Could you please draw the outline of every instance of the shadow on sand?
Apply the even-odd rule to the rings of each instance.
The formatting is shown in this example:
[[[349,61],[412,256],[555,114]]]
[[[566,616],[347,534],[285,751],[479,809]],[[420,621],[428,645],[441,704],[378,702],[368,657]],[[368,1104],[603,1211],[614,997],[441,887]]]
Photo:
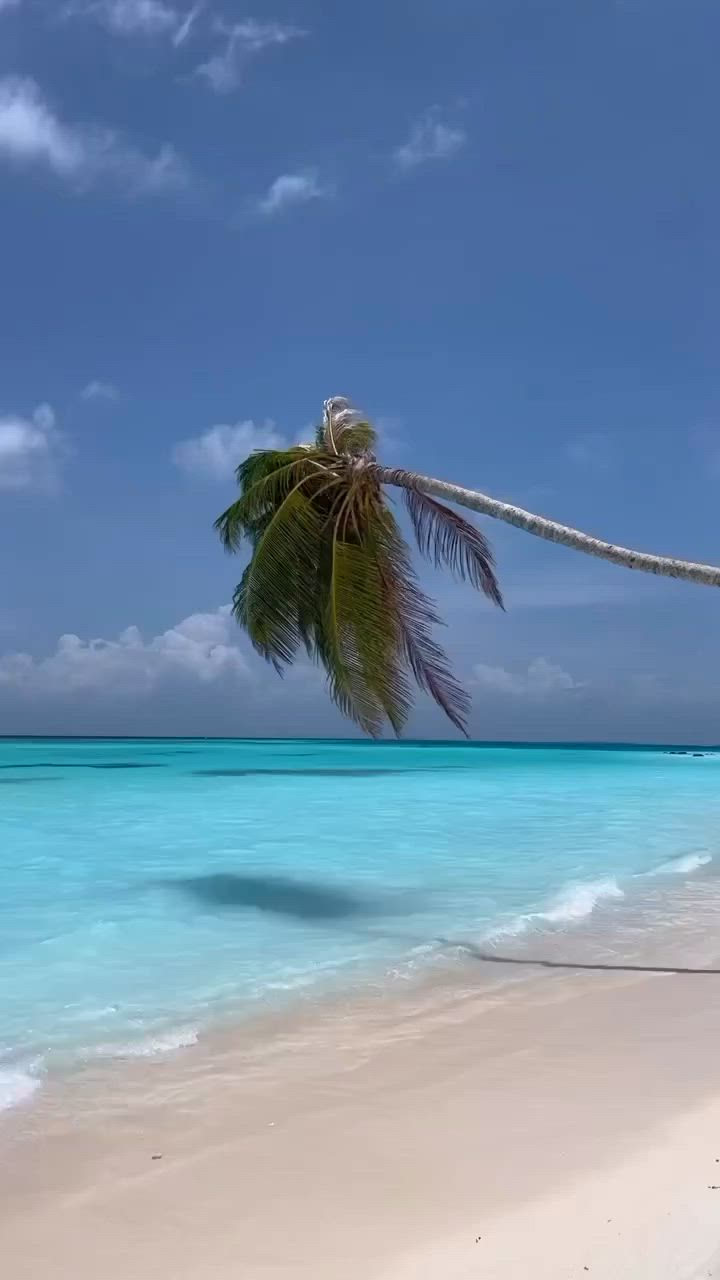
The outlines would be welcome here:
[[[472,958],[481,962],[505,965],[536,967],[548,969],[585,971],[654,973],[663,974],[692,975],[720,975],[720,968],[698,968],[667,965],[648,965],[625,963],[591,963],[549,960],[531,957],[516,957],[483,951],[471,943],[449,939],[439,939],[443,944],[457,948]]]

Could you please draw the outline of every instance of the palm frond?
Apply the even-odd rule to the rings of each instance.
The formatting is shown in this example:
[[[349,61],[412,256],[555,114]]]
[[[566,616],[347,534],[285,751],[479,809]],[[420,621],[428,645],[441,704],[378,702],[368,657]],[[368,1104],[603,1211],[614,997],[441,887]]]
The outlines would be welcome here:
[[[331,694],[341,705],[351,708],[350,715],[370,733],[377,736],[386,717],[396,734],[402,732],[412,705],[412,698],[399,647],[397,621],[389,605],[382,562],[374,541],[373,517],[366,519],[360,540],[355,535],[356,521],[348,510],[335,527],[332,568],[324,633],[332,657]]]
[[[241,490],[241,496],[218,517],[214,524],[226,550],[232,553],[238,550],[243,540],[251,531],[255,523],[265,512],[273,510],[302,478],[315,475],[322,476],[327,468],[324,455],[298,447],[289,450],[256,452],[237,468],[237,475]]]
[[[401,623],[403,650],[418,687],[431,697],[460,732],[468,738],[467,722],[472,700],[451,670],[447,656],[442,648],[432,637],[431,628],[437,619],[429,599],[418,589],[414,594],[402,616]]]
[[[312,500],[301,489],[309,480],[317,486],[315,473],[301,479],[276,509],[259,532],[240,596],[241,618],[255,647],[278,668],[292,661],[303,638],[299,620],[298,601],[310,596],[316,590],[323,528],[322,519]]]
[[[404,488],[404,498],[421,554],[434,562],[436,567],[447,566],[459,580],[467,580],[500,607],[504,607],[501,591],[494,570],[494,556],[487,540],[478,528],[451,508],[415,488]]]
[[[318,430],[317,443],[332,453],[358,456],[373,454],[377,441],[377,433],[370,422],[362,418],[356,409],[343,397],[335,397],[325,402],[323,423]]]
[[[376,432],[347,402],[337,397],[327,403],[313,444],[254,453],[237,468],[239,495],[214,524],[227,550],[235,552],[247,540],[251,556],[233,597],[233,613],[255,647],[280,673],[302,647],[326,672],[330,696],[342,712],[375,737],[388,725],[400,735],[412,708],[414,684],[431,697],[461,732],[466,732],[469,701],[432,629],[440,622],[434,604],[420,587],[408,548],[384,492],[385,484],[399,484],[406,492],[409,513],[421,552],[502,604],[490,549],[481,532],[450,509],[419,491],[413,472],[391,471],[379,465],[374,455]]]
[[[343,453],[359,456],[372,456],[377,442],[377,433],[371,423],[359,418],[342,426],[340,434],[340,446]]]
[[[350,584],[351,574],[348,564],[348,547],[334,538],[331,574],[328,587],[322,624],[322,643],[325,654],[330,696],[344,715],[358,723],[363,730],[375,738],[380,735],[384,718],[382,706],[366,677],[358,644],[356,625],[358,620]]]
[[[385,524],[385,551],[382,555],[382,570],[385,576],[388,608],[396,620],[402,654],[418,686],[436,702],[455,726],[466,736],[470,697],[453,674],[447,656],[432,634],[432,628],[440,623],[434,604],[421,589],[411,562],[408,548],[392,515],[388,509]]]

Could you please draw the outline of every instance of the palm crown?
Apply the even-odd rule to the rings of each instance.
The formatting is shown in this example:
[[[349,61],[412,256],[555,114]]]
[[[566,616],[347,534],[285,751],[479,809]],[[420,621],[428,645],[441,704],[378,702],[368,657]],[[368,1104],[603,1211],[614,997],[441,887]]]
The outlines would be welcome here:
[[[375,457],[376,432],[340,396],[325,402],[323,421],[312,444],[255,452],[236,469],[241,496],[215,522],[227,550],[235,552],[247,537],[252,555],[234,596],[233,611],[258,650],[280,671],[294,659],[301,646],[326,669],[331,695],[343,712],[377,737],[387,721],[399,735],[411,709],[414,683],[436,700],[454,724],[465,733],[469,701],[431,632],[439,620],[433,603],[420,588],[409,552],[385,493],[386,486],[401,487],[420,551],[437,565],[444,565],[503,607],[490,549],[482,533],[440,499],[501,521],[543,539],[629,569],[720,588],[720,566],[631,549],[474,490],[407,470],[382,466]]]
[[[411,710],[415,685],[435,700],[458,729],[465,732],[470,699],[451,671],[446,655],[432,634],[439,619],[434,604],[420,587],[410,554],[384,486],[400,485],[421,555],[445,567],[503,607],[490,548],[480,530],[449,507],[418,489],[413,473],[383,468],[375,457],[376,432],[340,397],[328,401],[314,443],[282,449],[253,452],[236,470],[240,495],[214,524],[227,550],[235,553],[247,538],[251,557],[233,597],[233,613],[257,650],[281,672],[303,649],[326,670],[330,694],[343,713],[374,737],[388,724],[400,735]]]

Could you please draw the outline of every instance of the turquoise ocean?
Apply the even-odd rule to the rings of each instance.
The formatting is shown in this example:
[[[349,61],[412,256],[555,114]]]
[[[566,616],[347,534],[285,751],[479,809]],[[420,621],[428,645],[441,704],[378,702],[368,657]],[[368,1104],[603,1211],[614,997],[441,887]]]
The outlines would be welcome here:
[[[0,743],[0,1109],[27,1101],[49,1075],[103,1056],[158,1055],[190,1044],[220,1022],[422,972],[467,942],[489,946],[548,930],[578,933],[597,914],[663,883],[663,911],[672,919],[672,883],[712,876],[720,848],[720,752],[675,754],[664,748],[471,745],[302,741],[9,739]]]

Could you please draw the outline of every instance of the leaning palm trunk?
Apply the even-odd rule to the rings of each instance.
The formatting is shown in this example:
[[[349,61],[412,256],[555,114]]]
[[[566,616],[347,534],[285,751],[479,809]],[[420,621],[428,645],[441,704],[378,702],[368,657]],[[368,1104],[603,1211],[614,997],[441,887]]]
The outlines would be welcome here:
[[[720,586],[720,567],[633,550],[604,541],[591,535],[481,493],[444,481],[405,470],[379,467],[380,483],[426,494],[432,497],[450,502],[504,522],[538,537],[631,569],[716,587]]]

